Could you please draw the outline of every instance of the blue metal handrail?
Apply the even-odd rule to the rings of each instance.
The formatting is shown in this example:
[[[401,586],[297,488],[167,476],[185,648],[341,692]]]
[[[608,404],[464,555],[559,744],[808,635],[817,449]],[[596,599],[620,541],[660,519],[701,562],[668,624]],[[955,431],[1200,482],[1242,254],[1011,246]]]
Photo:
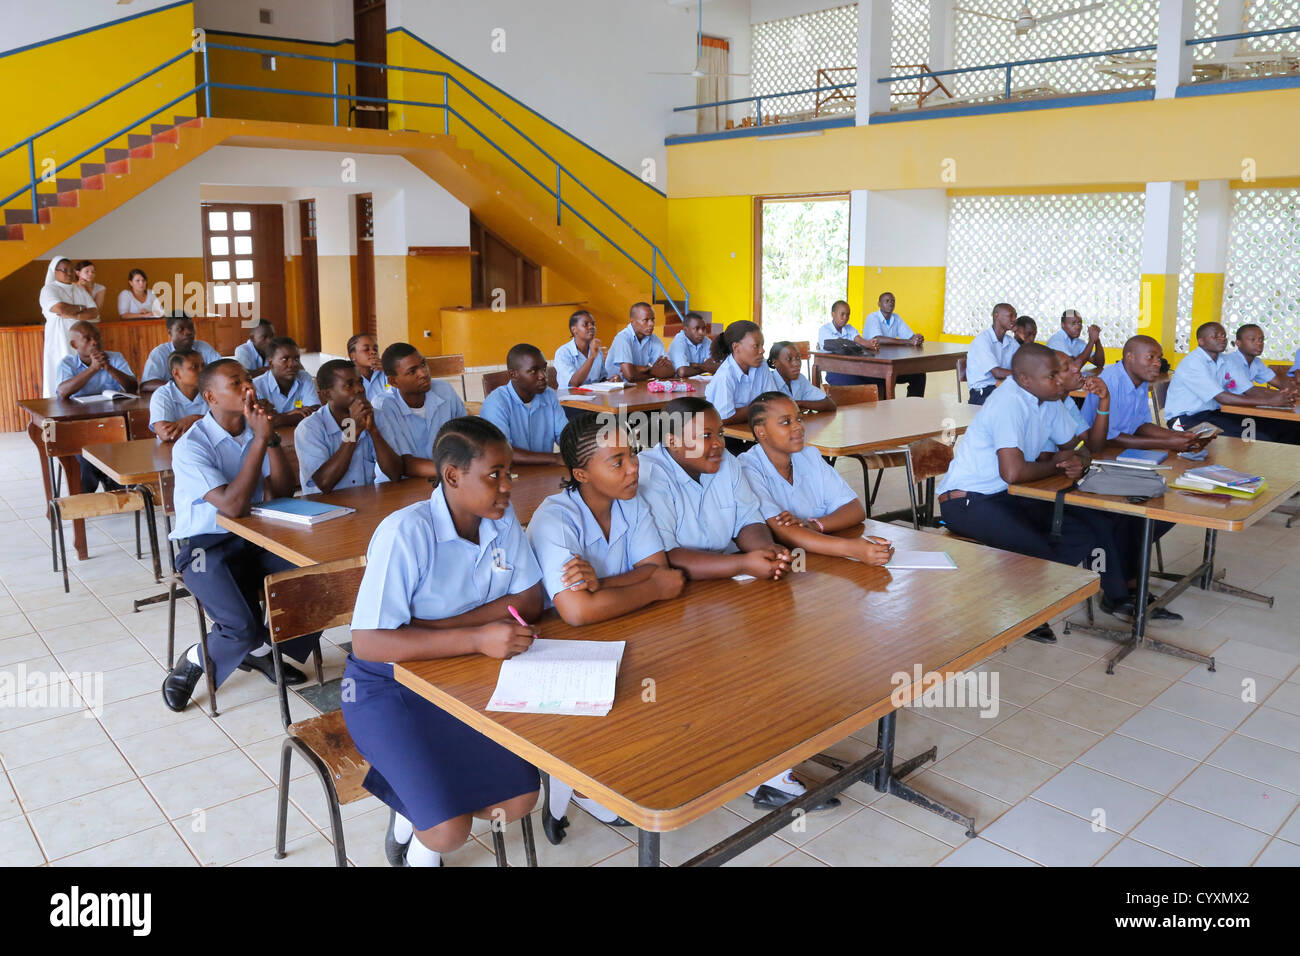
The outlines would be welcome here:
[[[681,289],[685,311],[689,311],[689,293],[661,248],[551,154],[448,71],[443,71],[232,45],[205,42],[200,49],[204,81],[56,167],[56,174],[192,95],[203,94],[209,117],[211,89],[219,89],[332,99],[334,106],[334,125],[338,124],[338,101],[421,107],[444,111],[444,133],[450,134],[450,116],[454,116],[556,200],[557,226],[565,208],[645,274],[681,319],[685,314],[656,272],[661,262]],[[331,63],[332,87],[331,93],[215,82],[211,78],[207,53],[209,48]],[[442,77],[444,98],[441,103],[338,93],[337,71],[340,64]],[[452,83],[554,165],[556,169],[554,190],[450,104],[449,96]],[[562,196],[562,182],[566,176],[651,248],[651,267],[645,266]],[[28,151],[30,183],[1,200],[1,207],[25,192],[31,191],[33,222],[40,220],[33,142],[161,70],[191,55],[189,48],[114,91],[0,152],[0,158],[25,145]]]
[[[1295,26],[1271,28],[1253,31],[1189,39],[1185,41],[1185,45],[1192,46],[1196,45],[1253,38],[1258,37],[1300,32],[1300,24]]]

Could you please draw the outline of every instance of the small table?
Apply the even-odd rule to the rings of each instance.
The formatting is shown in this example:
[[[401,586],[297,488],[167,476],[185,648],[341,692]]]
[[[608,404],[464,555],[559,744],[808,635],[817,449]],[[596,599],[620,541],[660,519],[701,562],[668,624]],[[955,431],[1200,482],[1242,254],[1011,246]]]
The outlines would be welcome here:
[[[102,400],[86,403],[60,398],[36,398],[19,401],[19,405],[28,413],[31,419],[27,430],[30,439],[37,448],[47,505],[54,496],[49,462],[45,454],[43,436],[47,423],[119,416],[126,418],[128,436],[140,437],[149,435],[149,400],[145,398],[117,400]],[[67,483],[69,495],[81,493],[80,470],[72,456],[62,456],[60,461]],[[85,561],[88,557],[84,520],[74,520],[73,525],[73,538],[74,548],[79,559]]]
[[[1254,499],[1234,499],[1228,503],[1172,488],[1165,495],[1138,503],[1125,498],[1070,491],[1065,496],[1065,504],[1136,517],[1143,520],[1144,534],[1137,575],[1138,591],[1131,633],[1067,623],[1067,627],[1095,630],[1122,643],[1109,659],[1107,673],[1113,673],[1114,665],[1135,649],[1143,647],[1206,664],[1213,672],[1215,659],[1147,636],[1146,631],[1150,612],[1169,603],[1191,584],[1273,605],[1273,598],[1225,583],[1222,579],[1226,572],[1215,573],[1214,562],[1218,531],[1242,531],[1291,496],[1300,485],[1300,448],[1269,442],[1248,442],[1220,435],[1209,445],[1210,457],[1204,462],[1194,462],[1171,455],[1165,460],[1170,469],[1158,472],[1169,482],[1187,470],[1206,464],[1218,464],[1265,477],[1269,486]],[[1202,562],[1185,575],[1163,574],[1158,576],[1177,582],[1148,607],[1149,581],[1154,524],[1157,520],[1205,528],[1204,556]],[[1059,491],[1073,484],[1065,475],[1058,475],[1028,484],[1012,484],[1009,489],[1011,495],[1053,501]],[[1107,445],[1104,457],[1113,458],[1123,449]]]
[[[964,432],[981,408],[957,401],[955,396],[945,395],[914,399],[891,399],[842,407],[828,413],[804,414],[805,443],[827,456],[836,457],[898,449],[924,438],[959,435]],[[753,430],[746,423],[726,426],[723,432],[728,436],[754,442]]]
[[[969,346],[961,343],[926,342],[919,346],[883,346],[872,354],[860,356],[838,355],[822,351],[813,351],[812,383],[820,387],[822,371],[884,379],[885,384],[883,399],[895,398],[895,381],[897,376],[955,369],[958,361],[967,354]]]
[[[364,555],[376,527],[385,517],[404,507],[429,498],[433,488],[426,479],[408,478],[397,482],[387,482],[307,496],[309,500],[353,508],[356,512],[312,526],[302,526],[282,521],[254,517],[232,518],[218,515],[218,525],[300,567]],[[560,491],[560,481],[568,475],[568,469],[557,465],[517,466],[511,500],[520,523],[525,523],[545,498]]]
[[[893,536],[900,550],[946,550],[955,559],[957,571],[890,571],[844,559],[809,555],[806,570],[781,581],[690,581],[682,595],[610,621],[574,629],[547,615],[539,628],[544,637],[626,641],[612,710],[601,719],[485,711],[498,677],[501,662],[479,655],[400,664],[393,669],[399,682],[545,772],[555,775],[639,827],[639,864],[659,865],[659,833],[684,827],[787,768],[812,759],[834,771],[830,778],[692,859],[690,864],[719,865],[782,828],[811,807],[860,780],[963,825],[973,837],[975,821],[915,790],[902,777],[936,756],[936,747],[894,764],[896,709],[922,692],[923,675],[961,672],[1098,590],[1097,576],[1082,569],[869,521],[866,532]],[[878,748],[852,764],[819,757],[822,750],[876,720]],[[989,581],[1016,581],[990,600]]]

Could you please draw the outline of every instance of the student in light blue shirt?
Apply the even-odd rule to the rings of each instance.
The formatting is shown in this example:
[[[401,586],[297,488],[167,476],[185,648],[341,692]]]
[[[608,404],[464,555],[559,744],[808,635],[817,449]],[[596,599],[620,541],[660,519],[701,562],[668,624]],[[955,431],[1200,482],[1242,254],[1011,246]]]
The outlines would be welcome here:
[[[390,387],[388,396],[374,406],[377,425],[387,442],[401,458],[405,477],[438,477],[432,457],[434,441],[440,427],[448,421],[465,415],[465,407],[459,395],[446,383],[432,380],[425,358],[410,343],[396,342],[383,351],[382,362]]]
[[[868,564],[884,565],[894,550],[886,539],[875,537],[839,537],[832,534],[863,522],[867,518],[865,507],[843,477],[821,457],[817,449],[804,444],[803,417],[794,402],[780,392],[768,392],[750,403],[749,420],[758,444],[737,458],[742,470],[759,503],[760,512],[779,543],[814,553],[851,558]]]
[[[878,310],[868,315],[864,321],[863,334],[866,339],[875,341],[878,346],[907,346],[918,347],[924,344],[924,336],[913,332],[903,319],[894,312],[896,297],[892,292],[883,292],[878,298]],[[897,376],[895,384],[907,384],[907,397],[924,397],[926,382],[925,373],[913,373]]]
[[[1261,405],[1281,404],[1288,395],[1294,401],[1294,391],[1275,392],[1260,388],[1249,389],[1241,394],[1235,394],[1228,386],[1227,368],[1221,356],[1227,345],[1226,331],[1219,322],[1206,322],[1197,328],[1196,337],[1198,346],[1183,359],[1174,371],[1166,398],[1164,414],[1166,421],[1172,424],[1177,420],[1185,431],[1201,421],[1208,421],[1234,437],[1240,437],[1246,427],[1248,416],[1228,414],[1221,411],[1222,404],[1253,407]],[[1291,435],[1284,423],[1252,418],[1255,440],[1268,441],[1285,440]]]
[[[668,355],[669,360],[674,367],[676,376],[682,378],[715,372],[719,364],[710,354],[711,343],[708,337],[709,325],[701,314],[689,311],[684,318],[683,327],[669,344]]]
[[[590,382],[617,381],[620,377],[616,367],[607,367],[603,344],[597,336],[597,327],[593,316],[586,309],[573,312],[569,319],[570,341],[557,349],[553,362],[557,376],[557,385],[560,390],[578,387]]]
[[[512,347],[506,355],[510,381],[494,390],[484,399],[480,415],[501,429],[511,443],[517,464],[562,464],[562,458],[554,449],[568,420],[554,392],[548,386],[546,360],[539,348],[522,342]]]
[[[69,329],[69,344],[74,353],[61,358],[56,379],[56,395],[65,399],[76,396],[99,395],[106,391],[137,392],[138,385],[129,365],[121,353],[103,350],[101,334],[95,324],[82,320],[72,324]]]
[[[720,363],[717,371],[706,387],[706,399],[722,417],[724,425],[746,422],[748,403],[763,392],[780,390],[776,374],[767,365],[762,331],[757,324],[747,320],[739,320],[728,325],[723,333],[713,340],[711,354]]]
[[[831,307],[832,320],[822,325],[818,331],[817,346],[818,351],[825,351],[827,342],[831,340],[843,340],[855,343],[871,351],[875,351],[880,345],[875,339],[864,338],[850,322],[851,310],[849,304],[843,300],[837,300]],[[825,376],[827,384],[835,385],[873,384],[883,391],[884,379],[836,372],[828,372]]]
[[[247,371],[233,358],[205,365],[198,384],[210,411],[176,441],[173,452],[175,522],[170,536],[177,544],[176,566],[187,588],[201,603],[211,627],[206,644],[217,687],[236,670],[257,671],[274,684],[276,679],[263,612],[258,601],[265,575],[289,569],[290,563],[217,525],[217,516],[245,517],[253,504],[294,494],[295,477],[270,416],[258,402]],[[207,665],[202,661],[197,643],[181,655],[163,683],[162,694],[167,708],[183,711]],[[283,643],[280,649],[301,662],[318,647],[318,633]],[[292,685],[305,682],[305,675],[285,662],[285,680]]]
[[[141,388],[148,389],[159,386],[170,379],[167,362],[172,352],[178,349],[192,349],[199,352],[207,365],[222,358],[210,344],[196,339],[196,331],[193,320],[182,314],[174,314],[166,319],[166,329],[169,339],[152,350],[147,357],[141,376]]]
[[[792,342],[782,341],[773,344],[768,356],[767,365],[773,371],[779,391],[789,396],[802,411],[830,412],[836,410],[835,402],[822,390],[812,385],[802,371],[802,363],[798,350]]]
[[[150,398],[150,428],[163,442],[174,441],[207,413],[208,405],[199,387],[199,377],[204,364],[201,356],[193,350],[178,350],[173,352],[169,360],[169,370],[173,379],[153,392]]]
[[[1122,447],[1180,452],[1198,450],[1210,440],[1210,436],[1198,437],[1190,431],[1178,431],[1158,426],[1151,421],[1150,400],[1150,386],[1161,374],[1162,348],[1154,338],[1144,335],[1135,335],[1125,342],[1121,362],[1106,366],[1096,377],[1105,383],[1110,397],[1110,403],[1106,439]],[[1092,425],[1098,416],[1099,400],[1094,393],[1085,397],[1081,412],[1086,423]]]
[[[512,822],[531,812],[537,801],[539,784],[536,768],[394,679],[393,664],[474,655],[505,659],[527,650],[535,635],[532,628],[513,620],[513,613],[531,621],[542,611],[541,571],[509,501],[512,483],[510,446],[498,429],[479,417],[460,417],[447,422],[438,433],[431,454],[439,478],[429,499],[394,512],[381,522],[372,537],[352,619],[352,648],[345,671],[342,710],[348,733],[370,766],[362,785],[391,808],[384,850],[391,865],[440,866],[441,856],[466,844],[475,818]]]
[[[321,405],[313,377],[303,369],[299,349],[292,338],[278,337],[272,340],[269,370],[253,380],[258,399],[268,403],[275,413],[274,419],[276,427],[296,425]]]
[[[540,566],[545,594],[567,624],[581,626],[608,620],[680,594],[685,583],[682,571],[670,567],[649,506],[638,495],[638,459],[627,434],[620,426],[607,427],[603,415],[585,411],[566,426],[560,440],[561,453],[572,476],[563,491],[546,499],[533,514],[526,532]],[[553,844],[563,841],[572,787],[556,778],[547,781],[542,829]],[[628,825],[614,813],[587,798],[577,797],[578,803],[604,823]]]
[[[630,324],[615,336],[606,359],[607,368],[612,371],[617,370],[626,382],[641,382],[652,378],[664,379],[673,377],[674,371],[662,342],[654,333],[655,315],[652,305],[639,301],[630,308]]]
[[[269,368],[270,344],[275,335],[274,326],[269,320],[261,319],[250,331],[248,339],[235,348],[234,357],[255,377]]]
[[[991,326],[977,335],[968,348],[966,363],[969,403],[981,406],[999,382],[1009,376],[1012,359],[1020,344],[1011,332],[1016,323],[1016,309],[1008,303],[999,303],[993,307]]]
[[[367,333],[358,333],[350,338],[346,345],[348,357],[352,361],[363,386],[366,398],[375,408],[389,393],[388,380],[383,368],[380,354],[375,337]]]
[[[1079,313],[1071,308],[1063,312],[1060,321],[1061,328],[1051,336],[1047,343],[1048,347],[1065,353],[1076,368],[1081,369],[1089,363],[1099,368],[1104,367],[1106,362],[1105,352],[1100,340],[1100,327],[1094,324],[1088,327],[1088,338],[1082,338],[1083,320]]]
[[[1293,384],[1285,376],[1277,373],[1262,360],[1265,342],[1263,328],[1255,324],[1246,324],[1239,327],[1236,334],[1236,350],[1222,355],[1229,390],[1238,395],[1250,393],[1271,399],[1278,404],[1286,404],[1285,399],[1270,389],[1287,389]]]
[[[301,422],[294,430],[294,448],[298,459],[300,482],[304,494],[327,493],[334,490],[400,479],[403,475],[402,460],[385,439],[376,424],[374,410],[365,395],[364,387],[354,365],[347,360],[335,359],[323,363],[316,376],[316,385],[324,400],[322,407]]]

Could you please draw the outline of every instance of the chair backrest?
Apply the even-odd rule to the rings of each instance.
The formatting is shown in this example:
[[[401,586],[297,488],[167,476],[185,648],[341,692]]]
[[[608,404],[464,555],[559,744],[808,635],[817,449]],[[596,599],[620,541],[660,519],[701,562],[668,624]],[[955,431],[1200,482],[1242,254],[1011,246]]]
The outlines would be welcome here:
[[[958,383],[967,382],[966,367],[967,369],[967,358],[965,356],[957,358],[955,366]]]
[[[827,385],[822,388],[835,403],[837,407],[844,407],[858,404],[878,402],[879,398],[877,385]]]
[[[791,343],[796,349],[799,357],[801,361],[805,361],[811,358],[811,350],[809,341],[796,341]]]
[[[1163,413],[1170,384],[1169,380],[1153,382],[1152,391],[1156,407]]]
[[[911,459],[913,479],[918,482],[945,475],[954,457],[954,447],[936,438],[925,438],[912,443],[908,447]]]
[[[482,383],[482,394],[485,399],[495,389],[509,382],[509,372],[507,369],[483,374],[481,379]]]
[[[128,440],[127,422],[124,416],[115,415],[96,418],[74,420],[54,421],[41,433],[46,456],[58,457],[79,455],[85,445],[124,442]]]
[[[426,365],[432,378],[445,378],[463,374],[465,369],[464,354],[451,354],[426,357]]]

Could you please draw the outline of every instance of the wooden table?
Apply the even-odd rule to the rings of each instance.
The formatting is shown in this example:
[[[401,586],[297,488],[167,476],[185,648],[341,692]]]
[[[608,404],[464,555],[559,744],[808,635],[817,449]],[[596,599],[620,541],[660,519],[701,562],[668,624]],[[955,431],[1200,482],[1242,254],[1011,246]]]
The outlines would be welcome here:
[[[1066,504],[1139,518],[1143,521],[1144,535],[1137,576],[1138,594],[1131,633],[1097,629],[1110,636],[1123,635],[1121,647],[1108,659],[1108,673],[1113,673],[1114,665],[1138,646],[1205,663],[1214,671],[1214,659],[1145,635],[1150,612],[1169,603],[1193,582],[1202,587],[1257,600],[1271,607],[1274,599],[1223,582],[1224,571],[1215,575],[1214,562],[1217,533],[1242,531],[1288,499],[1300,486],[1300,447],[1268,442],[1247,442],[1221,435],[1208,445],[1210,455],[1205,462],[1188,461],[1171,454],[1164,463],[1170,469],[1158,472],[1169,482],[1188,469],[1210,464],[1218,464],[1265,477],[1269,486],[1253,500],[1240,499],[1224,502],[1172,488],[1164,495],[1144,502],[1072,491],[1065,495]],[[1157,575],[1177,582],[1148,608],[1150,562],[1153,540],[1153,526],[1156,520],[1205,528],[1204,560],[1185,575]],[[1028,484],[1010,485],[1011,495],[1050,501],[1072,482],[1064,475],[1059,475]],[[1103,457],[1114,458],[1122,449],[1108,444]]]
[[[919,346],[881,346],[875,353],[862,356],[837,355],[821,351],[813,351],[813,385],[820,385],[822,372],[832,372],[883,379],[885,383],[885,399],[895,398],[895,381],[898,376],[956,369],[957,361],[966,356],[969,346],[963,343],[926,342]]]
[[[126,418],[128,435],[135,437],[149,435],[149,400],[144,398],[114,401],[104,400],[87,403],[58,398],[23,399],[19,404],[29,415],[28,435],[37,449],[47,504],[54,496],[52,478],[43,440],[44,431],[50,423],[116,416]],[[81,494],[80,470],[74,457],[64,455],[60,460],[69,494]],[[88,558],[84,520],[73,521],[73,547],[81,561]]]
[[[658,865],[659,833],[684,827],[782,771],[805,761],[873,721],[879,721],[878,749],[848,767],[825,758],[836,774],[793,803],[762,818],[691,862],[721,863],[790,823],[792,816],[860,780],[966,825],[973,837],[974,821],[913,790],[901,778],[935,754],[935,748],[894,766],[895,687],[903,702],[920,693],[913,671],[951,673],[970,667],[1099,589],[1096,574],[1073,567],[868,521],[867,533],[887,535],[899,549],[947,550],[959,568],[954,572],[889,571],[844,559],[808,555],[807,570],[779,582],[691,581],[682,597],[603,623],[574,629],[551,617],[541,623],[542,636],[626,641],[613,709],[603,718],[485,712],[501,663],[479,655],[397,665],[397,680],[547,773],[552,773],[639,827],[640,863]],[[988,581],[1015,581],[1017,586],[988,588]]]
[[[804,414],[805,442],[827,456],[836,457],[898,449],[923,438],[962,434],[981,407],[957,401],[955,396],[944,395],[924,398],[891,399],[842,407],[830,413]],[[752,430],[747,423],[727,426],[723,430],[727,436],[754,442]]]
[[[1300,424],[1300,406],[1257,406],[1221,405],[1220,410],[1230,414],[1276,419]]]
[[[282,521],[250,517],[234,519],[219,515],[217,519],[219,526],[266,549],[299,567],[364,555],[376,527],[388,514],[428,498],[433,490],[426,479],[408,478],[398,482],[389,482],[306,496],[310,500],[354,508],[356,512],[313,526],[301,526]],[[517,466],[511,501],[521,523],[526,523],[544,499],[560,490],[560,481],[568,475],[568,469],[557,465]]]
[[[572,408],[598,412],[628,413],[655,411],[678,397],[694,396],[703,398],[707,382],[688,380],[695,390],[688,392],[651,392],[644,383],[609,391],[584,393],[575,393],[570,390],[558,390],[557,395],[561,405]]]

